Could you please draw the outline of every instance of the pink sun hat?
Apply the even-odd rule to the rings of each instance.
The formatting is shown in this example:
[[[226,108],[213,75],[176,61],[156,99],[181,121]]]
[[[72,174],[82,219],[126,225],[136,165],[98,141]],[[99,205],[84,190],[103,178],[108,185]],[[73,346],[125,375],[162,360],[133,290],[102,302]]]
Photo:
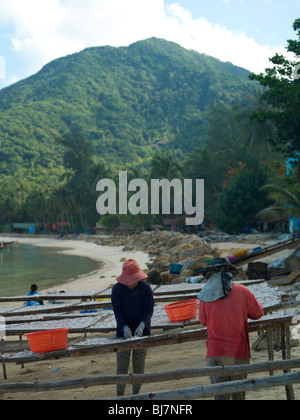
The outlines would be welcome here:
[[[122,274],[115,279],[120,283],[127,286],[130,286],[138,282],[147,278],[148,276],[145,272],[141,271],[139,266],[137,262],[133,259],[129,259],[123,263],[122,270]]]

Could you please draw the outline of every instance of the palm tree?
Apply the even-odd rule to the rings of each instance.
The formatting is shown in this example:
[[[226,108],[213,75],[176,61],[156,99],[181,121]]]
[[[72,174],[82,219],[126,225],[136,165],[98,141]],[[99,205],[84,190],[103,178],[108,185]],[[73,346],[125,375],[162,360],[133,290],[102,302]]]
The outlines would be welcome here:
[[[150,165],[150,177],[153,179],[162,179],[162,178],[170,180],[177,178],[182,176],[183,172],[181,165],[177,162],[177,158],[172,152],[168,152],[164,153],[160,151],[155,154],[151,160]]]
[[[183,168],[178,162],[176,157],[173,153],[169,151],[164,153],[160,151],[153,156],[150,162],[150,180],[148,180],[148,185],[152,179],[166,179],[169,181],[176,179],[183,179]],[[158,217],[159,222],[162,224],[165,216],[162,209],[162,199],[160,202],[160,209]],[[171,214],[174,210],[174,200],[175,194],[171,197],[170,208]]]
[[[272,106],[262,99],[262,95],[263,91],[257,87],[253,87],[252,92],[247,95],[244,103],[235,106],[236,118],[239,124],[241,131],[241,136],[250,150],[255,152],[264,156],[268,165],[270,161],[270,142],[277,138],[277,135],[274,123],[268,119],[261,122],[257,119],[252,118],[252,115],[256,115],[262,109],[267,112],[272,110]]]
[[[269,193],[268,197],[274,202],[270,207],[264,209],[257,214],[257,217],[262,217],[266,220],[276,217],[289,217],[287,216],[300,217],[300,185],[294,181],[295,176],[295,171],[292,171],[291,175],[282,177],[279,177],[272,182],[261,188]]]

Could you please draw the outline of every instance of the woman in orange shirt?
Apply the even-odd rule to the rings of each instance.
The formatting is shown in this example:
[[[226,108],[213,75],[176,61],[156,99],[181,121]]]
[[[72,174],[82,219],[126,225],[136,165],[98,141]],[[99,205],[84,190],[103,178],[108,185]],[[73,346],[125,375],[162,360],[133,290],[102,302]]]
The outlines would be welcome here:
[[[225,258],[218,257],[213,260],[211,264],[203,270],[203,274],[208,277],[207,282],[197,298],[200,300],[199,313],[199,319],[202,325],[207,326],[208,337],[207,344],[207,354],[206,358],[208,366],[219,366],[245,364],[249,363],[250,355],[250,351],[248,325],[248,318],[256,320],[263,316],[263,308],[257,301],[254,295],[244,286],[232,283],[232,279],[239,271]],[[247,378],[243,375],[242,377],[211,377],[211,383],[217,383]],[[245,399],[245,393],[233,394],[232,399]],[[230,399],[231,395],[224,395],[214,398],[219,400]]]

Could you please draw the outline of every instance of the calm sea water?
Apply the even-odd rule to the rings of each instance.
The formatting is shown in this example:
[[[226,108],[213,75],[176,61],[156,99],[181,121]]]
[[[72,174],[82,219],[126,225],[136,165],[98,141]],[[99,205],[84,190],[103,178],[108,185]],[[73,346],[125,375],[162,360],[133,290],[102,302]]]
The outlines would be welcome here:
[[[61,254],[61,248],[56,248],[23,244],[13,244],[0,252],[0,296],[6,296],[23,295],[28,293],[32,284],[37,284],[40,290],[52,288],[60,284],[79,278],[101,268],[102,264],[89,259],[90,258]]]

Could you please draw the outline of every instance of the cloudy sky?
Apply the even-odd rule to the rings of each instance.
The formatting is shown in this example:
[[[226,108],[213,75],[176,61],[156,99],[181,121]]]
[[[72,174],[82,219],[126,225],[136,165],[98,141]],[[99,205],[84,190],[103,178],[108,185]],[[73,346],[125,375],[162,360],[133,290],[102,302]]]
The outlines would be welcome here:
[[[175,42],[186,48],[213,56],[223,61],[229,61],[256,73],[263,71],[269,64],[268,59],[278,52],[286,53],[287,39],[296,39],[296,34],[292,28],[293,21],[300,16],[300,0],[143,0],[0,0],[0,89],[34,73],[51,60],[76,52],[88,47],[108,45],[115,46],[125,46],[137,41],[154,36]]]

